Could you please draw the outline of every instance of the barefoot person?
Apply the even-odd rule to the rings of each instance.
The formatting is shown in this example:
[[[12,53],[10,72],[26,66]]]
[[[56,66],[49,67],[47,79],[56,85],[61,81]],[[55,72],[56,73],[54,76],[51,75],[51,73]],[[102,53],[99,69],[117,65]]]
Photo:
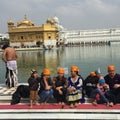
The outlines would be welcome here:
[[[106,82],[109,86],[110,87],[110,91],[107,92],[107,96],[110,101],[110,105],[113,106],[115,104],[116,104],[120,103],[120,74],[116,73],[115,68],[115,66],[111,65],[109,65],[108,68],[108,73],[104,78]]]
[[[105,83],[104,77],[103,79],[100,79],[98,84],[97,85],[97,89],[99,89],[100,90],[102,95],[104,96],[104,100],[99,94],[98,92],[95,96],[94,102],[93,100],[93,105],[101,104],[105,104],[104,103],[108,106],[112,106],[109,104],[109,101],[106,97],[106,93],[109,89],[109,85]]]
[[[67,101],[70,105],[71,108],[76,107],[77,107],[78,104],[82,98],[82,93],[83,79],[79,74],[79,68],[76,66],[71,66],[70,71],[71,71],[71,75],[68,79],[67,94],[67,98],[66,96]]]
[[[53,91],[52,86],[53,85],[50,75],[50,70],[46,68],[45,67],[42,73],[42,75],[40,81],[40,89],[39,94],[40,102],[43,104],[47,104],[49,100],[53,95]]]
[[[28,80],[29,87],[30,91],[30,108],[32,108],[34,102],[35,105],[38,105],[38,90],[40,81],[40,77],[39,79],[37,71],[32,69],[31,71],[31,75],[29,79]]]
[[[16,52],[15,49],[6,44],[4,45],[3,45],[2,49],[4,50],[2,54],[2,59],[5,63],[6,67],[6,73],[5,80],[7,87],[12,88],[10,87],[15,87],[17,85],[18,81],[17,72],[18,74],[17,69],[17,61],[16,61],[18,57]]]
[[[54,97],[57,101],[57,103],[64,105],[64,104],[66,101],[67,86],[67,78],[65,77],[64,76],[65,71],[64,68],[59,68],[57,72],[58,75],[54,78],[53,79],[53,91],[54,89],[53,93]]]

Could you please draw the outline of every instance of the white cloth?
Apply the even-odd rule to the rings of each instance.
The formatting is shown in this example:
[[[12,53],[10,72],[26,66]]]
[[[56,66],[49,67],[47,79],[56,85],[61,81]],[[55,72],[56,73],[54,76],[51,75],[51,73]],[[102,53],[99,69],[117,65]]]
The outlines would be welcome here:
[[[16,60],[11,60],[13,61],[7,61],[6,66],[7,66],[6,75],[6,81],[5,79],[6,83],[6,84],[9,88],[17,86],[18,82],[18,78],[17,75],[18,73],[17,68],[17,64]]]
[[[11,60],[13,61],[7,61],[7,68],[10,70],[16,70],[17,68],[17,64],[16,60]]]

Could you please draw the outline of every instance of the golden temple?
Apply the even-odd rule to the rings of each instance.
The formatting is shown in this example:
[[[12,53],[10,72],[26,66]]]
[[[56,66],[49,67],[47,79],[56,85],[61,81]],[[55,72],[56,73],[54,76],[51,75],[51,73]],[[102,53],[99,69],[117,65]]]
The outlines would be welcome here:
[[[11,20],[8,21],[8,32],[10,40],[10,45],[13,46],[20,47],[24,47],[29,46],[27,47],[45,45],[54,45],[52,46],[56,45],[57,42],[59,37],[57,23],[57,17],[52,18],[54,19],[48,18],[47,17],[46,23],[39,26],[35,26],[34,23],[29,20],[26,16],[26,14],[23,20],[23,21],[18,22],[16,26],[15,25],[13,21]]]

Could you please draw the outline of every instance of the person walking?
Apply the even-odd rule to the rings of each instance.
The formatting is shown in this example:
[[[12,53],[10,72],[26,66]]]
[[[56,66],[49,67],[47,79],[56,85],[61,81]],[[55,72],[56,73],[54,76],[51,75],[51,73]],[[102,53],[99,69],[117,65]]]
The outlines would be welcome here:
[[[4,50],[2,54],[2,59],[5,63],[6,67],[6,71],[5,82],[8,88],[14,87],[17,86],[18,82],[18,75],[17,77],[18,73],[17,66],[17,61],[16,61],[18,57],[18,56],[14,48],[10,47],[8,44],[4,44],[6,45],[3,45],[2,49]]]

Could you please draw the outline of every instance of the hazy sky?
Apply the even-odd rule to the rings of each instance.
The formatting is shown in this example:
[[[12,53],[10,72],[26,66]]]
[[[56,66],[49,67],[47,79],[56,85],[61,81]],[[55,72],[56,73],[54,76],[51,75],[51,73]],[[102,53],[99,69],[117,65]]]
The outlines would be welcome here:
[[[92,29],[111,28],[119,28],[120,26],[120,0],[0,0],[0,33],[5,33],[8,31],[7,26],[7,22],[11,19],[16,23],[23,20],[24,19],[24,15],[26,14],[28,19],[32,21],[37,26],[42,24],[46,22],[46,20],[48,17],[52,18],[56,15],[59,19],[61,25],[62,24],[63,27],[69,29],[67,30],[72,30],[83,29],[81,30],[88,29]]]

